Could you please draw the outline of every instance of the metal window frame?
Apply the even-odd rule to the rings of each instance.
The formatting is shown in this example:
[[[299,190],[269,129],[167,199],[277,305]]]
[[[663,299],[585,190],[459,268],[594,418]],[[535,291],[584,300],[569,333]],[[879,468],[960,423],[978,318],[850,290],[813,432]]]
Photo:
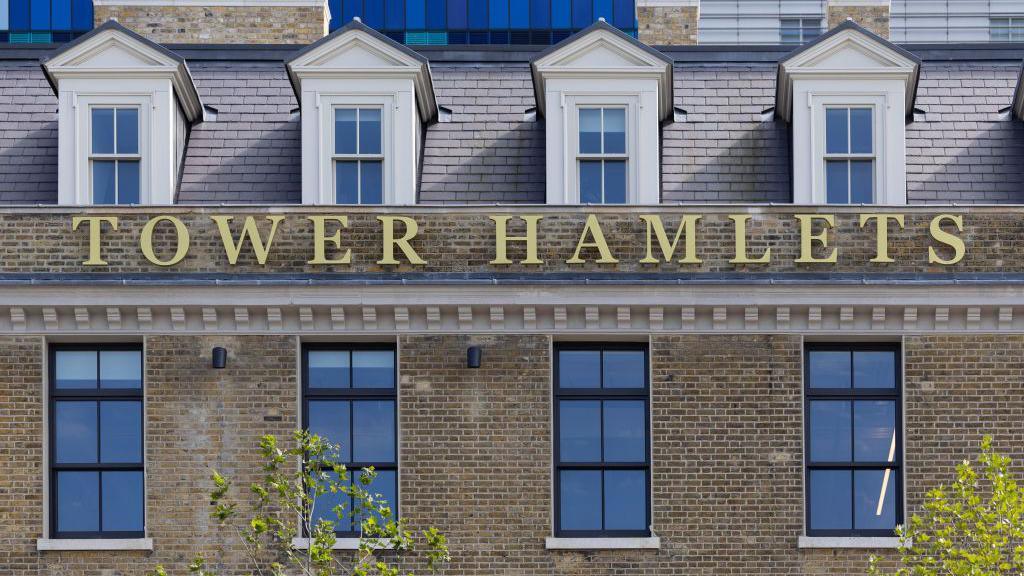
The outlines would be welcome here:
[[[142,157],[141,150],[142,144],[141,140],[142,132],[141,128],[142,114],[141,106],[129,104],[89,104],[88,109],[89,135],[90,141],[88,158],[89,172],[89,197],[95,204],[95,195],[94,191],[95,181],[94,166],[96,161],[112,161],[114,165],[114,206],[123,205],[120,201],[120,192],[119,163],[124,162],[131,162],[139,164],[139,173],[141,179],[141,167]],[[113,139],[114,153],[95,153],[92,148],[92,136],[93,132],[92,117],[92,111],[98,109],[110,109],[113,113]],[[136,109],[138,120],[136,128],[137,147],[139,151],[135,153],[117,153],[117,113],[118,109]],[[139,182],[140,202],[141,202],[142,181]]]
[[[145,410],[145,365],[144,350],[142,344],[51,344],[48,350],[48,433],[50,440],[48,448],[48,476],[50,484],[49,499],[49,533],[51,538],[62,539],[141,538],[145,536],[146,501],[145,452],[146,443]],[[97,413],[97,462],[86,464],[69,464],[56,462],[56,404],[62,400],[97,401],[97,410],[100,401],[138,401],[143,412],[140,434],[142,442],[142,460],[138,463],[101,463],[99,449],[101,421]],[[102,474],[106,471],[122,471],[141,472],[143,476],[143,531],[103,531],[102,526]],[[65,471],[96,472],[101,475],[97,497],[100,531],[58,531],[59,494],[57,481],[58,473]],[[97,358],[97,389],[58,389],[56,383],[56,353],[62,351],[95,351]],[[139,388],[101,388],[99,379],[101,367],[99,356],[102,351],[137,351],[143,356]]]
[[[337,165],[342,162],[355,162],[357,169],[357,201],[356,205],[363,205],[362,176],[363,162],[381,162],[381,196],[382,204],[385,203],[385,165],[387,161],[384,153],[385,145],[385,106],[374,104],[336,104],[332,107],[331,142],[332,146],[331,157],[333,172],[332,178],[334,183],[334,200],[337,205],[338,192]],[[355,153],[339,153],[336,149],[336,138],[337,110],[352,110],[356,111],[356,124]],[[380,111],[380,143],[381,153],[360,153],[361,137],[361,118],[362,110],[372,110]]]
[[[903,361],[902,348],[899,343],[871,343],[818,342],[805,344],[803,353],[804,371],[803,405],[804,483],[805,532],[807,536],[878,537],[895,537],[895,530],[875,529],[811,529],[810,488],[810,474],[812,470],[848,470],[853,474],[859,470],[876,470],[893,469],[892,480],[894,484],[895,527],[904,523],[903,449],[903,380],[902,369]],[[886,400],[895,402],[895,417],[896,447],[893,462],[812,462],[810,458],[810,403],[815,400]],[[895,384],[893,388],[853,388],[852,354],[859,351],[882,351],[895,353]],[[821,351],[849,352],[851,356],[851,388],[812,388],[810,374],[810,353]],[[855,496],[851,493],[851,525],[856,521]],[[856,441],[854,434],[851,414],[851,443]]]
[[[650,352],[647,343],[620,343],[576,342],[572,343],[556,343],[554,347],[552,401],[553,424],[553,479],[554,533],[556,537],[651,537],[652,513],[652,480],[651,475]],[[603,400],[639,400],[644,402],[644,421],[645,441],[643,462],[574,462],[562,463],[560,456],[560,400],[596,400],[602,402],[601,441],[603,453]],[[561,530],[561,474],[562,470],[592,470],[601,472],[602,527],[605,521],[603,506],[604,492],[604,472],[608,470],[639,470],[645,472],[645,530]],[[597,351],[601,353],[601,388],[561,388],[559,383],[560,357],[562,351]],[[603,355],[605,351],[639,351],[644,353],[644,388],[604,388]]]
[[[388,463],[377,461],[348,461],[342,462],[351,474],[371,466],[377,471],[395,471],[395,502],[388,502],[395,519],[399,518],[399,503],[401,499],[399,476],[399,442],[398,433],[399,421],[398,398],[398,367],[397,346],[392,343],[306,343],[301,346],[301,361],[302,427],[307,431],[309,426],[308,411],[310,401],[329,401],[350,402],[363,400],[392,401],[394,405],[395,420],[394,425],[394,443],[395,461]],[[354,388],[352,353],[358,351],[391,351],[393,356],[393,376],[394,386],[390,388]],[[309,351],[341,351],[349,353],[349,388],[309,388]],[[335,530],[335,534],[340,537],[358,537],[361,533],[356,529],[351,530]],[[349,426],[350,443],[354,437],[354,418],[350,411]],[[349,446],[350,452],[354,458],[354,446]]]

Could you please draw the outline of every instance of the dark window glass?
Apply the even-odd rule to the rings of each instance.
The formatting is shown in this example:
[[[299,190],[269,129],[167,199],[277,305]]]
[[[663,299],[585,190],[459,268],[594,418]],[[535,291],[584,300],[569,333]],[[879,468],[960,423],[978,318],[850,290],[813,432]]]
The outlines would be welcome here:
[[[339,108],[335,110],[335,153],[342,154],[355,154],[357,151],[357,109],[351,108]]]
[[[851,196],[850,202],[856,204],[869,204],[873,202],[874,161],[869,160],[849,161],[850,181],[849,187]]]
[[[72,0],[72,28],[77,31],[83,31],[91,29],[93,25],[93,6],[91,0]]]
[[[358,482],[362,468],[372,466],[378,475],[367,489],[371,494],[380,494],[397,516],[397,434],[395,350],[392,346],[363,345],[359,346],[309,345],[303,349],[303,384],[304,426],[311,432],[340,445],[338,457],[355,476],[347,480]],[[322,496],[316,502],[317,517],[335,522],[336,533],[352,537],[359,526],[352,523],[350,498],[336,494]],[[341,502],[347,513],[340,521],[331,509]]]
[[[99,347],[62,346],[52,348],[50,356],[51,438],[52,532],[56,538],[125,538],[142,536],[144,512],[142,352],[138,346],[111,346]]]
[[[557,447],[556,454],[557,536],[621,536],[649,534],[649,455],[648,424],[649,394],[646,347],[637,345],[557,345],[555,394]]]
[[[625,204],[627,195],[627,162],[623,160],[618,161],[603,161],[604,173],[604,204]]]
[[[116,177],[115,173],[116,165],[116,161],[105,161],[95,160],[92,162],[93,174],[93,203],[99,205],[109,205],[116,204]]]
[[[383,166],[382,162],[378,161],[363,161],[359,163],[360,165],[360,204],[369,205],[380,205],[383,201],[383,176],[382,172]]]
[[[336,202],[339,204],[359,204],[359,162],[355,161],[338,161],[335,163],[336,171]]]
[[[873,133],[872,109],[868,108],[852,108],[850,112],[850,152],[855,154],[864,153],[871,153],[873,149],[872,131]]]
[[[140,192],[140,163],[136,161],[117,161],[117,171],[117,204],[127,205],[128,204],[139,204]]]
[[[602,150],[601,145],[601,109],[597,108],[581,108],[579,111],[579,149],[582,154],[600,154]]]
[[[336,108],[335,112],[334,141],[336,202],[340,204],[369,204],[374,205],[383,203],[382,121],[382,110],[378,108]]]
[[[609,108],[603,110],[604,114],[603,137],[604,153],[626,153],[626,148],[625,141],[626,137],[625,114],[625,109],[621,108]]]
[[[826,108],[825,112],[826,122],[826,154],[844,154],[849,152],[849,110],[845,108]]]
[[[92,122],[92,152],[95,154],[108,154],[114,152],[114,109],[110,108],[94,108],[91,110]]]
[[[138,133],[139,127],[138,110],[134,108],[120,108],[116,110],[116,152],[119,154],[134,154],[138,153]]]
[[[359,110],[359,154],[381,154],[381,109],[368,108]]]
[[[580,201],[584,204],[598,204],[602,203],[602,161],[598,160],[584,160],[580,162]]]
[[[844,160],[827,160],[825,164],[826,168],[826,199],[828,204],[850,204],[849,189],[849,163]]]
[[[845,345],[815,344],[808,347],[805,358],[807,529],[808,535],[836,535],[891,536],[896,525],[902,521],[901,465],[899,348],[891,345]]]

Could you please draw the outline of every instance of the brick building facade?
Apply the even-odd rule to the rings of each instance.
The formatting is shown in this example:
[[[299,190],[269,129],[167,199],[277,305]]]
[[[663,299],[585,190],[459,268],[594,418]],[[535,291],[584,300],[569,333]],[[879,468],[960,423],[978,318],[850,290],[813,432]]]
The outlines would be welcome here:
[[[864,575],[869,555],[896,560],[894,528],[919,509],[925,493],[976,452],[983,434],[1019,463],[1024,445],[1024,264],[1018,256],[1024,218],[1024,100],[1020,69],[1024,46],[911,46],[888,42],[888,2],[827,2],[831,30],[803,46],[696,46],[700,2],[638,2],[636,37],[601,21],[553,46],[504,48],[410,47],[356,20],[324,37],[323,9],[294,3],[268,27],[234,11],[266,7],[176,5],[182,16],[135,7],[66,46],[0,51],[0,495],[0,573],[16,576],[128,576],[162,565],[179,574],[198,551],[223,575],[247,571],[243,549],[210,518],[205,492],[213,468],[244,486],[260,475],[257,439],[306,427],[349,443],[348,462],[378,465],[382,490],[412,527],[437,526],[450,540],[449,575]],[[307,9],[317,13],[307,28],[290,20]]]

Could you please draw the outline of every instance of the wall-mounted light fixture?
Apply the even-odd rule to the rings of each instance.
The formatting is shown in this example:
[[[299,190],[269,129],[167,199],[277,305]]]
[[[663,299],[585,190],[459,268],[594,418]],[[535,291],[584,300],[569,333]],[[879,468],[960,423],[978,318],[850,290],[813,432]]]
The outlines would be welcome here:
[[[226,349],[222,347],[214,347],[212,351],[212,368],[217,369],[223,369],[226,367],[227,355]]]
[[[467,368],[480,368],[481,364],[482,350],[480,346],[470,346],[467,350]]]

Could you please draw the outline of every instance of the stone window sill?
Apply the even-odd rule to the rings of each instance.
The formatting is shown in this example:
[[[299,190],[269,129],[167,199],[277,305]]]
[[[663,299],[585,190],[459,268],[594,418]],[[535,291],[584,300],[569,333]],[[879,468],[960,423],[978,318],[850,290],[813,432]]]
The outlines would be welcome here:
[[[36,540],[36,551],[153,551],[153,540],[149,538],[107,539],[54,539],[42,538]]]
[[[570,538],[549,537],[545,539],[545,548],[549,550],[610,550],[633,549],[660,549],[660,538],[656,536],[646,537]]]
[[[334,550],[358,550],[360,538],[337,538],[332,548]],[[292,538],[292,545],[295,549],[302,550],[306,550],[309,548],[310,538]],[[392,549],[391,543],[387,542],[377,547],[379,549]]]
[[[898,537],[818,537],[800,536],[798,542],[798,548],[805,549],[895,549],[901,544]]]

